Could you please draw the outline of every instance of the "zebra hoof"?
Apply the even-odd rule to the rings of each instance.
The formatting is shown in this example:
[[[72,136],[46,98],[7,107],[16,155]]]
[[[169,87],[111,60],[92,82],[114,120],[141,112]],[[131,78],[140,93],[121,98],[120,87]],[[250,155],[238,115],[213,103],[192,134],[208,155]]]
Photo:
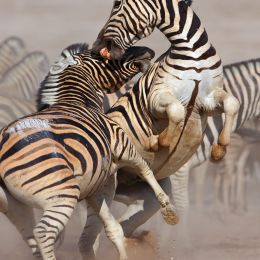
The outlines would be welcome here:
[[[213,144],[212,147],[211,155],[211,159],[216,162],[217,161],[222,160],[226,153],[226,146],[224,146],[217,144]]]
[[[170,225],[174,225],[178,223],[179,221],[179,219],[177,215],[173,205],[172,204],[168,204],[168,205],[162,208],[161,211],[163,217],[166,223]]]

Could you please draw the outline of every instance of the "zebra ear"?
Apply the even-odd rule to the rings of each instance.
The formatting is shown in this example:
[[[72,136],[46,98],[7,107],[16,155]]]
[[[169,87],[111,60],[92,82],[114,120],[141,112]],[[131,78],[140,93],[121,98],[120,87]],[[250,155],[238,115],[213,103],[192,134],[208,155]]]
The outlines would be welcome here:
[[[65,58],[64,57],[60,57],[62,58],[58,61],[53,64],[55,65],[52,65],[50,69],[50,73],[51,75],[55,75],[60,73],[64,71],[68,66],[72,65],[76,65],[77,63],[77,61],[72,57],[74,56],[69,56]]]

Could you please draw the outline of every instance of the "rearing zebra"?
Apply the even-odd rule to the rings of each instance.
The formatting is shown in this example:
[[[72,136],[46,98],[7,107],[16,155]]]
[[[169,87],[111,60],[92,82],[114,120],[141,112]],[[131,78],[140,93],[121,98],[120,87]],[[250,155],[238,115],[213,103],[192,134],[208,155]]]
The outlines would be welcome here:
[[[248,120],[256,118],[260,116],[260,58],[224,66],[224,88],[227,92],[231,93],[240,100],[241,106],[233,127],[233,131],[237,131]],[[210,158],[210,146],[216,141],[224,123],[224,118],[220,116],[217,116],[213,118],[209,118],[204,137],[202,142],[196,152],[186,164],[176,172],[169,169],[168,176],[170,176],[172,188],[169,179],[164,179],[164,189],[169,195],[173,193],[175,205],[179,213],[185,211],[188,205],[188,188],[189,172],[192,168],[202,164],[204,162]],[[129,209],[120,220],[126,236],[130,236],[138,227],[144,223],[156,213],[158,209],[154,199],[152,200],[151,192],[147,189],[145,185],[139,183],[137,187],[132,188],[125,185],[119,185],[115,199],[128,205]],[[142,208],[146,208],[146,211],[142,211]]]
[[[44,210],[42,218],[34,228],[32,237],[27,237],[28,242],[36,251],[35,244],[31,243],[34,236],[44,260],[51,259],[56,259],[54,253],[54,243],[58,235],[65,226],[71,215],[78,200],[85,199],[94,207],[104,223],[108,235],[116,245],[121,255],[121,259],[126,259],[124,248],[121,243],[123,234],[110,213],[103,194],[99,189],[109,179],[113,178],[113,175],[118,168],[126,166],[136,169],[139,176],[145,179],[155,192],[162,207],[165,219],[170,223],[174,223],[177,219],[168,198],[156,181],[148,165],[141,157],[122,129],[104,114],[102,107],[103,91],[108,91],[118,88],[137,73],[145,68],[153,56],[153,52],[147,48],[132,48],[127,51],[120,61],[106,61],[98,54],[91,50],[87,51],[85,45],[74,45],[63,51],[61,60],[53,66],[48,76],[44,81],[39,96],[40,108],[46,108],[39,112],[23,118],[10,124],[0,132],[0,173],[6,189],[5,196],[2,182],[1,192],[0,211],[8,213],[7,190],[20,201],[31,206],[35,206]],[[117,231],[119,238],[113,234]]]
[[[213,47],[208,40],[208,36],[199,18],[193,11],[184,1],[170,0],[129,0],[125,1],[121,0],[116,0],[109,19],[99,35],[94,47],[105,57],[110,58],[116,58],[121,56],[126,48],[130,46],[140,39],[149,35],[157,27],[167,38],[171,44],[171,46],[167,53],[161,56],[157,64],[153,68],[153,76],[150,75],[149,82],[149,94],[147,94],[147,105],[149,108],[149,112],[155,120],[164,119],[168,120],[168,127],[159,131],[158,135],[152,135],[156,130],[150,131],[150,135],[151,143],[155,143],[151,148],[156,149],[158,145],[164,147],[176,147],[180,145],[180,141],[193,110],[206,113],[219,110],[225,113],[225,122],[223,130],[219,137],[218,144],[213,146],[212,154],[213,158],[217,160],[223,157],[225,153],[225,147],[229,144],[231,130],[234,118],[239,108],[239,102],[232,96],[223,90],[223,83],[222,66],[220,58]],[[199,142],[197,137],[197,133],[190,133],[189,142],[189,150],[194,150],[193,148],[198,146]],[[183,121],[183,128],[180,133],[176,130]],[[159,139],[156,146],[156,138]],[[192,126],[195,129],[201,126],[196,127]]]

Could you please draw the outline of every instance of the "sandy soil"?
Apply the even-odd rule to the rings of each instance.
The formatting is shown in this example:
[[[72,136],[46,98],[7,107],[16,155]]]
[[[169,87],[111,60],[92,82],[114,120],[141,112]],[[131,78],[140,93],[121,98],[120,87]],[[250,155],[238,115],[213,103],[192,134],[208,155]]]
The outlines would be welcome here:
[[[156,260],[160,259],[197,260],[245,260],[260,260],[260,229],[259,182],[254,179],[249,181],[248,198],[248,211],[241,215],[223,214],[222,210],[212,205],[212,182],[208,179],[205,205],[200,211],[192,204],[186,226],[169,227],[162,223],[160,216],[156,216],[140,230],[150,230],[149,235],[142,242],[134,243],[129,250],[132,260],[145,259]],[[0,41],[11,35],[18,35],[25,40],[29,50],[41,50],[47,53],[52,62],[56,59],[63,48],[74,42],[87,42],[92,43],[96,37],[99,30],[105,22],[109,14],[112,0],[46,0],[42,1],[28,0],[0,0]],[[260,21],[259,15],[260,5],[260,0],[195,0],[194,8],[204,22],[211,40],[223,58],[224,64],[245,59],[259,57],[260,35],[259,37]],[[15,230],[1,214],[0,219],[0,259],[11,260],[32,259],[30,252]],[[70,223],[66,233],[65,243],[57,252],[58,259],[66,260],[79,259],[77,248],[77,241],[81,228],[77,217],[74,217]],[[157,56],[167,49],[169,43],[156,31],[150,38],[141,42],[155,49]],[[115,249],[104,238],[100,254],[100,259],[116,259]],[[191,182],[191,198],[194,196]]]

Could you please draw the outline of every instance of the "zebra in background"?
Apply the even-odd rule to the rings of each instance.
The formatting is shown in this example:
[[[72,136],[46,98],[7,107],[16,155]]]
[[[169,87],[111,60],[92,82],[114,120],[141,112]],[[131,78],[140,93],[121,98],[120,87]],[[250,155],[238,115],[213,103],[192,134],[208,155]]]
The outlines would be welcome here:
[[[251,127],[246,123],[242,128],[232,135],[232,143],[226,156],[221,163],[220,167],[217,168],[213,178],[214,178],[214,188],[215,192],[214,199],[216,208],[224,209],[223,213],[230,211],[240,213],[246,210],[247,206],[246,196],[247,176],[249,177],[254,169],[252,167],[256,158],[253,151],[258,145],[259,147],[260,135],[259,128]],[[196,192],[195,190],[196,206],[201,208],[203,204],[203,193],[205,186],[205,178],[209,169],[209,161],[205,161],[203,167],[204,170],[196,170],[196,173],[192,174],[195,184]],[[257,124],[260,118],[256,118],[253,122]]]
[[[0,43],[0,80],[7,70],[17,63],[25,56],[27,52],[23,40],[18,37],[14,36],[12,36]]]
[[[107,234],[116,245],[122,259],[126,259],[124,247],[121,243],[123,234],[109,211],[104,198],[105,194],[97,190],[110,178],[115,178],[114,174],[118,168],[125,166],[135,168],[138,175],[148,182],[154,191],[161,205],[164,218],[169,224],[176,221],[174,210],[167,196],[159,186],[146,162],[142,158],[121,128],[104,114],[102,107],[103,91],[110,91],[119,87],[138,72],[145,70],[154,54],[149,48],[133,47],[128,50],[120,61],[106,61],[99,55],[91,50],[87,51],[84,45],[74,45],[63,51],[61,60],[52,67],[49,74],[43,82],[39,96],[39,108],[44,109],[39,112],[23,118],[10,124],[1,131],[0,150],[0,173],[6,189],[16,198],[20,201],[31,206],[36,206],[44,210],[43,216],[34,229],[32,236],[26,238],[29,244],[36,251],[32,241],[35,237],[43,259],[56,259],[54,253],[54,243],[58,234],[62,231],[70,217],[79,199],[86,199],[98,213],[105,225]],[[9,214],[7,197],[1,197],[1,212]],[[11,213],[13,220],[16,212]],[[4,190],[2,185],[1,196]]]
[[[5,72],[0,80],[0,92],[2,96],[9,97],[13,97],[18,98],[23,100],[27,100],[35,104],[35,100],[39,89],[40,83],[46,75],[49,69],[49,64],[47,56],[41,52],[36,51],[30,53],[25,56],[16,64],[9,70]]]

